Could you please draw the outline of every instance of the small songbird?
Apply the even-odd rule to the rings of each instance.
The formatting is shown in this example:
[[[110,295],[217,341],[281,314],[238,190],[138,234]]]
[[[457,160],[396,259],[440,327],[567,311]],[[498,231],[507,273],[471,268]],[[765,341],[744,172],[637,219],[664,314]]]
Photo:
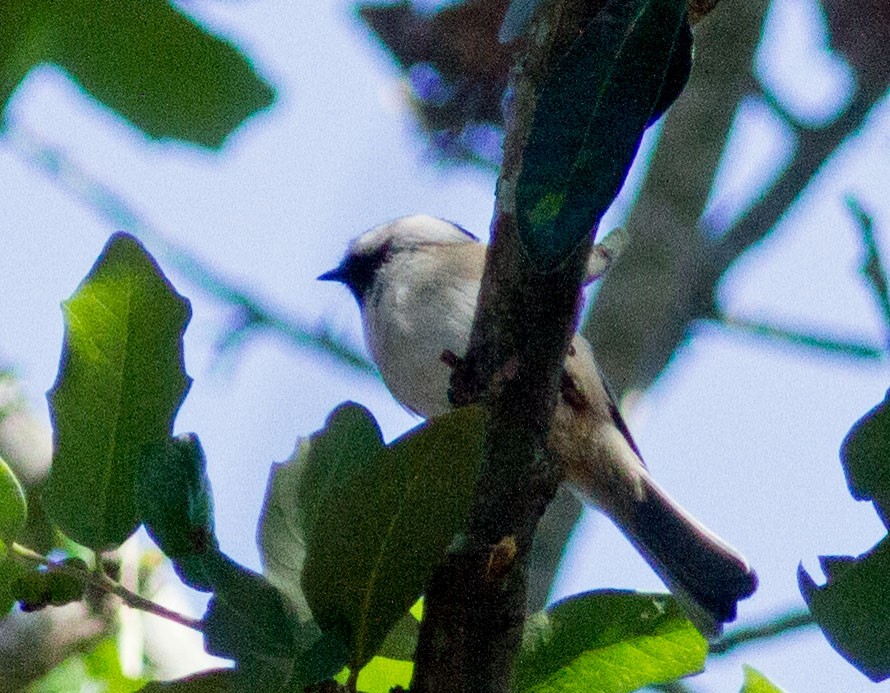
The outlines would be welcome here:
[[[566,356],[560,394],[551,423],[546,450],[578,493],[604,511],[624,533],[677,598],[699,630],[711,638],[720,633],[723,624],[736,618],[736,602],[753,594],[758,579],[743,557],[685,511],[652,479],[595,362],[588,342],[576,333]],[[341,264],[318,279],[342,282],[349,288],[360,306],[366,343],[387,387],[402,405],[423,417],[433,417],[451,409],[448,394],[451,370],[443,354],[465,355],[471,330],[485,262],[485,246],[464,229],[447,221],[417,214],[379,225],[353,240]]]

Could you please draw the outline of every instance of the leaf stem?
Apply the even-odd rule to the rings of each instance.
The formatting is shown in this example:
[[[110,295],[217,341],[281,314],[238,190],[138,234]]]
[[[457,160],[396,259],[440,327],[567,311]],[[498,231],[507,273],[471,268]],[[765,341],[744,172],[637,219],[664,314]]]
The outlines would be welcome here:
[[[759,624],[737,628],[710,646],[710,655],[722,655],[739,646],[757,641],[775,637],[791,631],[815,625],[814,619],[807,608],[792,610]]]
[[[745,332],[755,335],[789,343],[799,346],[818,349],[840,356],[852,357],[859,359],[882,359],[885,353],[883,349],[863,342],[799,331],[773,324],[741,317],[732,316],[719,312],[707,321],[720,326]]]
[[[884,330],[890,342],[890,282],[887,270],[882,260],[873,230],[873,218],[860,204],[854,197],[848,197],[846,201],[848,208],[858,224],[865,253],[862,261],[861,272],[866,282],[871,290],[880,309],[884,322]]]
[[[24,560],[44,566],[51,570],[77,578],[107,593],[116,595],[129,606],[164,618],[203,633],[203,622],[184,615],[166,608],[129,590],[122,585],[101,572],[84,570],[78,567],[55,561],[20,544],[14,542],[11,546],[12,553]]]

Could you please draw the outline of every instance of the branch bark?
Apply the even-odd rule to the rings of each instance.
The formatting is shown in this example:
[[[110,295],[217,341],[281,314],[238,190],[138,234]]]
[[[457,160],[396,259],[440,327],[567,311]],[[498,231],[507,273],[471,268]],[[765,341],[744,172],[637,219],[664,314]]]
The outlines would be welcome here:
[[[484,399],[489,406],[485,463],[471,511],[466,542],[438,568],[427,591],[412,691],[416,693],[434,692],[505,693],[510,690],[513,659],[519,644],[525,615],[527,558],[537,523],[557,489],[560,474],[545,462],[543,452],[565,353],[575,329],[581,286],[590,245],[582,243],[557,271],[544,275],[534,269],[520,246],[515,215],[515,187],[540,88],[552,60],[563,53],[581,25],[595,15],[599,3],[567,0],[551,2],[541,10],[526,53],[511,76],[513,101],[508,115],[504,162],[500,178],[487,262],[467,355],[455,370],[452,380],[452,398],[457,405]]]

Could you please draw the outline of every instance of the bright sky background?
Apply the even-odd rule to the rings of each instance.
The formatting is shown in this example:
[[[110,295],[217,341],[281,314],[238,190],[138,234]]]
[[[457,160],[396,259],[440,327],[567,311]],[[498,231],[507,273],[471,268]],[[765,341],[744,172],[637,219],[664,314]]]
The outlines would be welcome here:
[[[349,2],[201,1],[182,3],[185,10],[240,47],[280,93],[276,104],[238,131],[219,155],[174,143],[152,142],[87,97],[58,70],[48,67],[32,72],[14,97],[7,118],[119,194],[155,229],[295,316],[329,322],[357,345],[361,338],[357,308],[346,290],[313,279],[336,264],[349,239],[373,224],[418,210],[451,219],[484,236],[492,211],[494,175],[431,165],[403,101],[397,68],[353,16]],[[850,499],[836,454],[851,423],[882,399],[888,383],[886,363],[865,363],[785,346],[711,327],[700,330],[627,417],[654,475],[688,508],[744,552],[760,575],[761,589],[740,607],[742,625],[802,604],[795,575],[800,560],[819,579],[817,554],[861,554],[885,533],[871,506]],[[331,409],[348,398],[371,407],[389,438],[416,424],[373,378],[355,375],[276,339],[255,339],[220,360],[213,351],[228,318],[226,309],[170,270],[171,280],[193,303],[194,317],[186,336],[186,367],[195,380],[175,430],[198,432],[207,453],[222,547],[240,562],[258,568],[254,534],[270,463],[288,457],[297,437],[318,429]],[[890,106],[882,104],[859,137],[829,164],[772,236],[737,263],[720,289],[728,312],[880,342],[879,314],[857,272],[863,250],[843,196],[853,193],[874,216],[878,239],[890,223],[888,202]],[[4,183],[0,311],[0,362],[15,366],[36,413],[47,419],[44,393],[54,381],[63,332],[59,302],[72,293],[114,229],[86,203],[32,167],[0,137],[0,174]],[[843,61],[822,51],[825,38],[814,0],[776,0],[757,61],[758,73],[792,115],[811,123],[827,123],[849,95],[851,76]],[[700,691],[738,691],[745,662],[792,691],[869,691],[875,687],[831,650],[818,631],[811,630],[712,662],[709,673],[690,681]],[[786,124],[765,103],[751,98],[739,114],[709,213],[726,220],[741,213],[767,171],[780,169],[794,144]],[[602,586],[661,589],[660,583],[617,531],[597,514],[589,512],[557,587],[559,595]],[[617,204],[606,226],[619,223],[626,205]],[[162,245],[149,241],[149,248],[165,266]]]

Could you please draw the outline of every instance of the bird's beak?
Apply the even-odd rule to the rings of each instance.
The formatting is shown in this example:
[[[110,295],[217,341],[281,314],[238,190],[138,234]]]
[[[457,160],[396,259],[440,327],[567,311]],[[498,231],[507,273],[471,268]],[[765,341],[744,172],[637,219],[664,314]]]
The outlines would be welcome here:
[[[337,267],[318,276],[316,280],[325,281],[335,281],[343,283],[346,283],[346,267],[342,264]]]

